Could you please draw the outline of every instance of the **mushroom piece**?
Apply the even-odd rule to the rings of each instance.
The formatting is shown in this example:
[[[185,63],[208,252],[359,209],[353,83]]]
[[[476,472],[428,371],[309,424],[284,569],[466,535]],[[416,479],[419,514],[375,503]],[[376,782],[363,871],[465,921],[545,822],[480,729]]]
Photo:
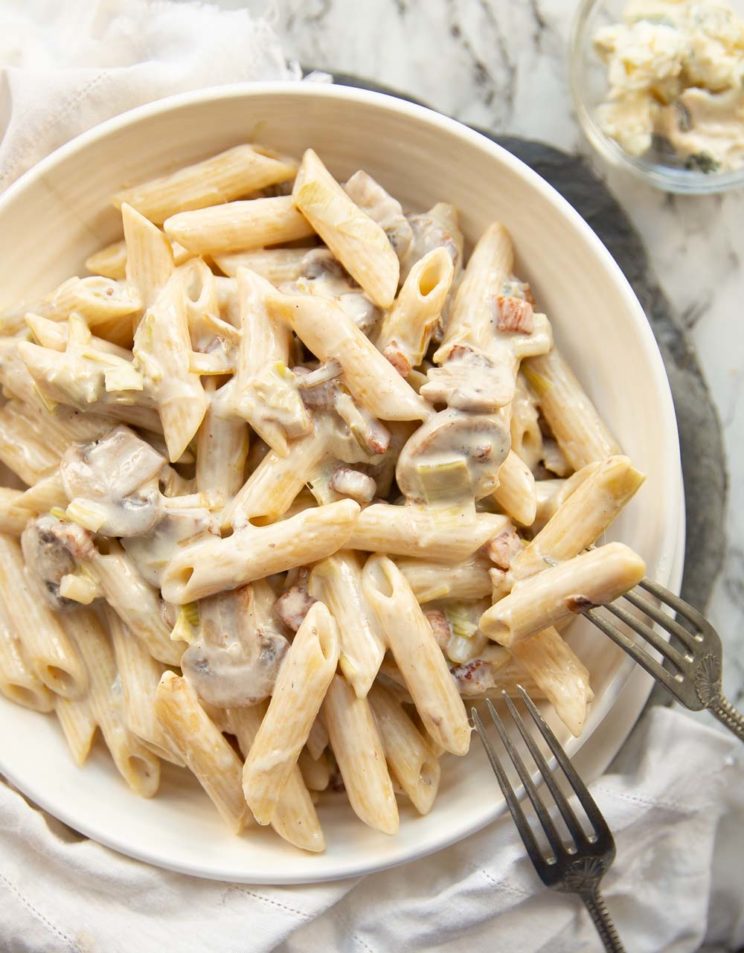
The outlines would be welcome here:
[[[359,170],[351,176],[344,186],[346,192],[352,200],[358,206],[383,228],[396,254],[401,262],[408,256],[414,236],[411,224],[404,214],[400,203],[395,199],[371,176],[363,170]]]
[[[160,520],[148,534],[132,538],[122,539],[122,546],[144,579],[156,588],[160,588],[162,572],[179,549],[180,544],[203,534],[216,531],[216,521],[213,514],[204,507],[195,506],[186,508],[176,507],[169,509],[167,499],[163,501],[164,511]]]
[[[429,368],[426,382],[420,389],[420,394],[434,404],[447,404],[450,408],[477,413],[492,413],[511,402],[514,391],[514,372],[507,359],[498,364],[482,352],[463,345],[456,345],[450,352],[443,366]]]
[[[181,663],[184,675],[203,701],[220,708],[251,707],[271,695],[281,662],[289,644],[274,620],[272,611],[276,596],[266,582],[260,582],[202,600],[199,604],[199,637],[184,652]]]
[[[489,415],[466,414],[454,409],[447,409],[432,416],[415,431],[401,451],[396,469],[396,477],[399,488],[409,502],[426,503],[459,503],[468,498],[482,499],[498,486],[498,471],[510,448],[509,428],[502,415]]]
[[[28,522],[21,536],[21,545],[29,577],[52,608],[61,609],[78,604],[60,595],[60,583],[63,577],[76,571],[78,560],[88,559],[95,553],[91,534],[76,524],[62,521],[50,515],[45,515]]]
[[[88,444],[75,444],[67,450],[60,463],[60,470],[65,491],[72,502],[88,508],[94,514],[97,524],[96,531],[108,536],[125,537],[146,535],[155,525],[161,517],[161,502],[158,487],[158,478],[166,462],[151,446],[124,426],[119,426],[101,439]]]

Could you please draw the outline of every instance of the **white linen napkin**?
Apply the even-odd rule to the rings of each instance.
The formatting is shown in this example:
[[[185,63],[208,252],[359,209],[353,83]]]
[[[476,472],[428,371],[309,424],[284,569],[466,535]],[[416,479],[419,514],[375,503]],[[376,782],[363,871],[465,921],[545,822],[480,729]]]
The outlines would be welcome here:
[[[160,870],[126,858],[80,836],[28,803],[18,792],[0,782],[0,949],[14,953],[152,953],[175,949],[179,953],[279,953],[424,951],[580,953],[599,949],[599,942],[579,901],[545,892],[534,874],[508,816],[469,839],[430,858],[361,879],[308,887],[256,887],[198,880]],[[141,103],[181,90],[241,80],[300,78],[297,67],[287,63],[269,22],[252,18],[245,10],[227,11],[203,4],[139,0],[4,0],[0,6],[0,191],[45,154],[95,123]],[[616,771],[597,782],[592,789],[617,837],[618,859],[606,879],[606,895],[628,949],[640,953],[688,953],[709,942],[708,950],[735,950],[744,944],[744,894],[740,872],[744,858],[744,766],[740,744],[681,713],[654,708],[637,728]]]
[[[78,835],[34,807],[10,787],[0,785],[0,949],[28,953],[160,953],[166,949],[186,953],[392,953],[405,948],[406,953],[589,953],[602,948],[579,899],[549,892],[538,882],[509,816],[445,851],[399,868],[353,880],[302,887],[270,887],[217,883],[166,872],[118,855]],[[633,953],[692,953],[708,942],[708,953],[738,950],[744,942],[744,909],[741,872],[744,853],[744,766],[741,743],[685,714],[659,707],[651,709],[623,751],[622,769],[597,781],[591,788],[616,837],[617,859],[604,881],[605,895],[627,949]]]

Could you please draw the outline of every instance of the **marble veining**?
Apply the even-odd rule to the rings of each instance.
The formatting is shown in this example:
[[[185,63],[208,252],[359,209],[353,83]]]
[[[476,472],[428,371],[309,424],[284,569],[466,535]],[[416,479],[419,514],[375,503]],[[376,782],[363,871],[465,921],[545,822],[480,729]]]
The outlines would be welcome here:
[[[584,153],[616,194],[647,245],[652,266],[677,315],[693,341],[722,421],[729,469],[728,554],[709,606],[709,614],[726,643],[724,683],[733,700],[744,701],[744,506],[744,334],[740,329],[744,280],[741,265],[744,230],[744,192],[700,198],[664,195],[616,170],[608,170],[590,150],[572,114],[567,75],[567,44],[574,4],[564,0],[374,0],[276,0],[275,25],[289,55],[318,68],[345,71],[393,86],[463,121],[510,134],[542,140],[563,149]]]

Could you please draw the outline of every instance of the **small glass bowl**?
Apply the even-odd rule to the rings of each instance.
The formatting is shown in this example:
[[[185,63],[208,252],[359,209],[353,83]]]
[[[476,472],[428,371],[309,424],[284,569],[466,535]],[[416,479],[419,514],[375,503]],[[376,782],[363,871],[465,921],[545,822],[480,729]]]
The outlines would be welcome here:
[[[706,172],[686,168],[674,163],[671,157],[668,163],[656,152],[652,157],[631,155],[603,131],[596,118],[596,108],[604,101],[608,85],[606,67],[593,48],[593,37],[600,27],[621,22],[626,0],[580,0],[574,20],[570,48],[570,85],[575,108],[581,127],[590,142],[601,156],[612,165],[626,169],[648,183],[664,191],[682,194],[711,194],[744,187],[744,168],[725,172]],[[744,17],[744,0],[728,0],[731,6],[739,16]]]

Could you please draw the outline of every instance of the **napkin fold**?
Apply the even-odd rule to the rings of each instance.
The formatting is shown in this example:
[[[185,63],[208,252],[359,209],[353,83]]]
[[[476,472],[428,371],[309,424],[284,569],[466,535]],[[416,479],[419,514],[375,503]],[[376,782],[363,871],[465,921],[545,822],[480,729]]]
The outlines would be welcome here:
[[[163,871],[119,855],[79,835],[32,805],[10,786],[0,783],[0,949],[17,953],[163,953],[269,953],[375,953],[432,951],[581,953],[601,948],[589,918],[577,900],[545,891],[534,874],[508,816],[446,851],[396,869],[354,880],[303,887],[262,887],[205,881]],[[100,121],[135,106],[175,92],[236,81],[300,78],[298,66],[288,63],[269,20],[204,4],[153,0],[5,0],[0,7],[0,192],[48,152]],[[744,947],[744,767],[741,744],[682,713],[656,707],[638,725],[614,771],[593,784],[593,793],[616,835],[618,858],[605,880],[606,896],[627,948],[635,953],[691,953],[705,943],[708,953]]]

